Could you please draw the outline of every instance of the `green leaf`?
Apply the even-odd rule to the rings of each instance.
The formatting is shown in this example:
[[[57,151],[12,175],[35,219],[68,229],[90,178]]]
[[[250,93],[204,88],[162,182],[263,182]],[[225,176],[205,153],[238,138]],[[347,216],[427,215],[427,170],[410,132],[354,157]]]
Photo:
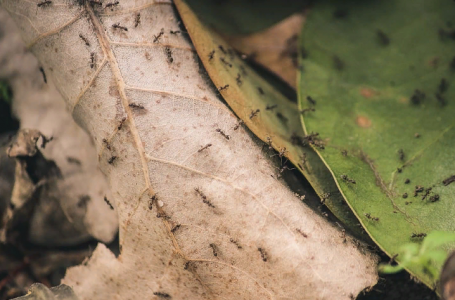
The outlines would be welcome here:
[[[259,138],[268,144],[263,149],[270,154],[269,145],[284,155],[281,159],[284,163],[288,159],[296,166],[308,180],[317,193],[325,199],[325,203],[334,214],[350,229],[358,236],[362,237],[357,221],[345,203],[330,173],[314,151],[309,147],[303,147],[299,145],[304,135],[300,122],[300,116],[296,105],[288,100],[282,93],[260,76],[240,59],[222,38],[202,24],[186,4],[182,1],[175,1],[176,6],[192,40],[202,62],[215,86],[219,88],[221,94],[232,109],[245,125]],[[285,169],[269,175],[278,178]],[[234,127],[232,131],[239,130]],[[252,113],[260,109],[257,113]]]
[[[422,250],[423,252],[431,250],[439,247],[448,243],[452,243],[455,242],[455,232],[448,232],[434,231],[430,233],[429,233],[422,243]]]
[[[191,7],[195,14],[211,27],[226,34],[250,34],[267,28],[284,19],[293,13],[302,11],[307,4],[307,1],[287,1],[284,6],[282,1],[276,0],[247,1],[243,0],[216,1],[211,0],[188,0],[187,2]]]
[[[304,71],[300,73],[299,94],[301,108],[309,107],[304,98],[311,95],[317,102],[315,112],[304,116],[303,121],[305,132],[318,132],[326,145],[325,150],[316,149],[331,171],[345,198],[370,235],[384,251],[391,256],[397,252],[401,246],[412,241],[419,242],[423,233],[434,230],[455,231],[455,183],[447,183],[446,179],[455,174],[455,159],[453,152],[455,145],[454,115],[455,101],[455,51],[454,30],[451,24],[455,11],[455,2],[440,0],[388,0],[384,1],[351,1],[340,3],[325,1],[316,2],[306,22],[301,39],[301,45],[308,52],[308,58],[301,60]],[[419,268],[414,266],[407,269],[429,286],[433,286],[434,280]],[[334,18],[334,12],[342,9],[345,13],[342,18]],[[416,185],[425,187],[413,197]]]
[[[381,264],[379,267],[379,272],[387,274],[392,274],[397,273],[403,270],[403,267],[399,265],[394,266],[385,264]]]

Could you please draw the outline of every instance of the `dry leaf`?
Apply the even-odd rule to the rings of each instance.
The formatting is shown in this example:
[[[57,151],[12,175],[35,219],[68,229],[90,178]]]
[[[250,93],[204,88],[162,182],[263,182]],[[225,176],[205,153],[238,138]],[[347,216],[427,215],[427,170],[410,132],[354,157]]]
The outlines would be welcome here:
[[[14,93],[13,110],[20,121],[21,127],[36,129],[46,137],[53,138],[43,149],[39,140],[37,149],[34,143],[28,145],[33,150],[39,150],[45,159],[55,163],[62,176],[55,178],[39,191],[39,198],[30,199],[37,187],[31,183],[24,172],[16,172],[16,183],[15,190],[23,194],[18,198],[8,200],[18,208],[22,202],[32,201],[33,210],[31,219],[24,220],[29,227],[28,239],[31,242],[48,246],[57,245],[73,245],[87,240],[93,237],[107,243],[114,239],[118,230],[117,214],[104,202],[104,197],[111,198],[106,179],[98,168],[95,148],[88,134],[77,125],[67,111],[64,103],[52,83],[52,78],[41,73],[36,58],[30,53],[26,51],[25,46],[14,23],[5,11],[0,11],[1,29],[5,34],[1,37],[0,78],[6,78],[11,85]],[[99,215],[103,215],[103,222],[99,222]],[[32,186],[27,190],[29,182]]]
[[[121,255],[117,258],[101,243],[87,264],[69,269],[63,282],[73,287],[79,299],[146,299],[151,297],[181,299],[348,299],[376,281],[375,260],[370,254],[362,254],[352,243],[344,243],[339,231],[309,209],[284,185],[270,176],[276,172],[275,167],[260,149],[262,145],[244,129],[233,130],[238,120],[222,102],[199,64],[195,52],[184,31],[179,25],[170,1],[122,1],[116,6],[80,5],[75,2],[55,1],[44,7],[36,7],[36,3],[11,1],[1,1],[21,27],[26,43],[44,65],[47,73],[55,78],[57,85],[76,121],[91,134],[98,150],[100,167],[109,179],[119,215]]]

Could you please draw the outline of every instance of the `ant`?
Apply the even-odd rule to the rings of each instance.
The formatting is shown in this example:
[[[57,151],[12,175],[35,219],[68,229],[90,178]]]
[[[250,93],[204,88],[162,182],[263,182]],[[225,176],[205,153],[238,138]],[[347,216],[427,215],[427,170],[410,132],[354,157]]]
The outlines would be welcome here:
[[[216,250],[218,250],[217,246],[213,243],[212,242],[209,246],[212,248],[213,254],[216,258],[218,255],[218,251]]]
[[[242,246],[237,242],[239,241],[234,240],[236,239],[230,238],[230,242],[236,245],[238,249],[242,249]]]
[[[108,163],[111,164],[115,163],[114,162],[117,158],[117,156],[112,156],[108,159]]]
[[[127,119],[126,117],[123,117],[119,124],[117,128],[119,129],[117,130],[121,130],[123,126],[123,125]]]
[[[426,237],[427,234],[425,233],[412,233],[411,238],[422,238]]]
[[[261,87],[257,87],[258,91],[261,95],[264,95],[264,92],[262,88]]]
[[[257,116],[257,115],[260,111],[260,109],[255,109],[257,110],[252,111],[249,117],[250,121],[253,117]]]
[[[375,221],[379,221],[379,218],[377,217],[370,216],[372,215],[370,213],[366,213],[364,214],[367,219]]]
[[[317,104],[316,103],[316,102],[311,96],[307,96],[306,98],[308,102],[309,102],[313,105]]]
[[[220,87],[219,86],[218,91],[222,92],[220,91],[225,90],[229,87],[229,84],[224,85],[226,86]]]
[[[164,29],[163,27],[158,35],[154,35],[154,38],[153,43],[154,43],[158,42],[164,33]]]
[[[304,237],[306,238],[309,236],[301,230],[302,229],[297,228],[296,231]]]
[[[243,120],[239,120],[239,122],[235,125],[233,129],[234,129],[235,132],[243,123],[244,125],[244,121]]]
[[[141,22],[141,17],[140,13],[137,13],[135,17],[135,26],[134,26],[136,29]]]
[[[299,111],[301,115],[302,114],[303,114],[307,112],[314,112],[315,110],[315,108],[307,108],[303,109]]]
[[[207,144],[200,149],[199,148],[198,152],[202,152],[202,151],[207,149],[213,145],[209,143],[210,144]]]
[[[455,182],[455,175],[453,175],[443,180],[443,182],[442,182],[444,186],[446,186],[452,183],[453,182]]]
[[[199,188],[195,188],[195,191],[200,195],[203,200],[203,203],[207,204],[210,207],[215,208],[215,206],[208,200],[206,196]]]
[[[92,0],[88,1],[90,2],[90,5],[94,7],[96,5],[101,7],[102,6],[102,2],[100,1]]]
[[[93,69],[94,68],[96,64],[96,59],[95,54],[93,51],[90,55],[90,67]]]
[[[208,58],[209,56],[209,60],[210,62],[213,58],[215,53],[215,50],[213,50],[209,53]]]
[[[155,292],[153,293],[156,297],[157,296],[161,298],[167,299],[171,299],[171,296],[169,294],[161,292]]]
[[[176,35],[180,33],[182,32],[179,30],[176,31],[170,30],[170,33]]]
[[[221,57],[220,60],[222,62],[226,65],[227,65],[231,68],[232,68],[232,64],[226,61],[224,57]]]
[[[84,41],[85,45],[89,47],[90,45],[90,44],[87,38],[81,34],[79,34],[79,37]]]
[[[175,231],[177,231],[181,226],[182,225],[178,224],[176,225],[171,229],[171,233],[175,233]]]
[[[173,62],[172,52],[170,48],[169,47],[165,47],[165,51],[167,58],[168,62],[171,63]]]
[[[40,2],[37,4],[37,7],[44,7],[48,6],[52,4],[52,1],[48,0]]]
[[[227,53],[222,45],[219,45],[218,47],[224,54],[228,54]]]
[[[399,158],[402,162],[403,160],[404,162],[405,156],[403,149],[400,149],[398,150]]]
[[[218,128],[217,130],[216,128],[216,132],[220,133],[220,134],[228,140],[230,139],[230,136],[226,134],[225,133],[224,131]]]
[[[143,105],[134,103],[130,103],[128,106],[134,109],[145,109]]]
[[[343,179],[345,182],[353,183],[351,184],[356,184],[356,181],[354,180],[349,178],[348,176],[343,174],[343,175],[340,176],[342,180]]]
[[[109,3],[105,5],[105,9],[110,8],[112,9],[113,7],[118,5],[119,3],[119,1],[114,1],[116,2]]]
[[[120,23],[116,23],[111,26],[115,29],[120,29],[126,31],[128,31],[128,28],[125,27],[120,25]]]
[[[273,111],[276,107],[277,109],[277,106],[279,105],[275,104],[270,106],[268,105],[266,106],[266,110],[270,110]]]
[[[114,210],[114,208],[110,202],[107,198],[108,197],[104,196],[104,200],[106,204],[110,207],[111,210]]]
[[[267,254],[263,248],[259,247],[258,250],[260,252],[262,260],[265,262],[267,262]]]
[[[237,85],[241,86],[242,84],[241,76],[238,72],[236,79]]]
[[[47,83],[47,78],[44,70],[43,67],[39,67],[39,70],[42,74],[43,79],[44,83]]]

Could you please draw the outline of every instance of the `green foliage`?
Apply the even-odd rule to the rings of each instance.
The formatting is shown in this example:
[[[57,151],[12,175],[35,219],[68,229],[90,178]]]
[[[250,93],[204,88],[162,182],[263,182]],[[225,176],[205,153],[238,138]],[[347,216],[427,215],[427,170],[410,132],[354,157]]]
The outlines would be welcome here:
[[[451,232],[443,232],[435,231],[428,234],[424,239],[421,245],[414,243],[409,243],[402,246],[398,252],[397,257],[400,257],[400,264],[395,266],[388,264],[380,264],[379,271],[383,273],[390,274],[396,273],[406,268],[421,269],[421,271],[427,273],[436,281],[438,280],[441,269],[447,257],[447,251],[440,249],[444,245],[455,242],[455,233]]]
[[[343,2],[317,1],[308,16],[301,38],[301,46],[307,58],[301,57],[302,69],[298,85],[301,109],[312,107],[306,99],[309,95],[316,100],[315,111],[307,113],[302,117],[306,133],[317,132],[325,145],[325,149],[315,149],[333,173],[333,177],[346,200],[365,228],[381,249],[391,256],[409,242],[418,243],[421,237],[412,235],[426,233],[434,230],[455,231],[455,184],[445,181],[454,174],[455,158],[452,151],[455,146],[454,114],[455,110],[455,61],[454,54],[455,40],[448,34],[454,30],[449,27],[455,11],[455,3],[441,0],[388,0],[384,1],[349,1]],[[427,285],[434,286],[434,276],[429,275],[415,264],[404,266]],[[403,256],[396,259],[402,263]]]
[[[300,11],[307,5],[306,1],[286,1],[285,5],[279,0],[263,0],[259,1],[241,0],[217,1],[211,0],[187,0],[188,3],[197,15],[211,27],[226,34],[250,34],[267,28],[287,17],[293,13]]]

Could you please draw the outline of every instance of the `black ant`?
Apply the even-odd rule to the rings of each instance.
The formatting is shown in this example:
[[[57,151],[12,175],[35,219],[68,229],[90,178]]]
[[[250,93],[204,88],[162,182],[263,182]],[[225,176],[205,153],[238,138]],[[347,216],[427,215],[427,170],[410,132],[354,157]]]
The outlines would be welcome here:
[[[218,88],[218,91],[222,92],[220,91],[225,90],[229,87],[229,84],[225,84],[227,85]]]
[[[207,204],[210,207],[215,208],[215,206],[208,200],[206,196],[199,188],[195,188],[195,190],[203,200],[203,203]]]
[[[226,61],[224,57],[221,57],[220,60],[222,62],[226,65],[230,67],[231,68],[232,68],[232,64]]]
[[[237,85],[241,86],[242,84],[241,76],[238,72],[236,79]]]
[[[217,246],[213,243],[212,243],[209,245],[212,249],[213,254],[216,258],[218,255],[218,250]]]
[[[453,175],[443,180],[443,182],[442,182],[444,186],[446,186],[454,182],[455,182],[455,175]]]
[[[379,218],[377,217],[370,216],[372,215],[370,213],[366,213],[364,214],[367,219],[372,220],[377,222],[378,220],[379,222]]]
[[[115,163],[114,162],[117,158],[117,156],[112,156],[108,159],[108,163],[111,164]]]
[[[209,53],[208,58],[209,56],[209,60],[210,62],[213,58],[215,53],[215,50],[213,50]]]
[[[272,105],[269,106],[268,104],[266,107],[266,110],[271,110],[272,111],[276,108],[277,108],[278,105],[276,104]]]
[[[153,294],[156,296],[161,297],[159,298],[169,299],[172,297],[169,294],[161,292],[154,292]]]
[[[89,2],[92,7],[97,6],[102,7],[102,3],[101,1],[91,0]]]
[[[111,210],[114,210],[114,208],[110,202],[107,198],[108,197],[104,196],[104,200],[106,204],[110,207]]]
[[[258,250],[260,252],[262,260],[265,262],[267,262],[267,254],[263,248],[259,247]]]
[[[236,245],[238,249],[242,249],[242,247],[238,242],[238,241],[232,238],[230,238],[230,242]]]
[[[158,35],[154,35],[154,38],[153,43],[154,43],[158,42],[164,33],[164,29],[163,27]]]
[[[311,96],[307,96],[306,98],[308,102],[309,102],[313,105],[317,104],[316,103],[316,102]]]
[[[130,103],[128,106],[134,109],[145,109],[143,105],[134,103]]]
[[[123,126],[123,125],[127,119],[126,117],[123,117],[119,124],[117,128],[119,129],[117,130],[121,130]]]
[[[219,45],[218,47],[224,54],[228,54],[227,53],[222,45]]]
[[[93,51],[90,55],[90,67],[93,69],[94,68],[96,64],[96,59],[95,54]]]
[[[79,34],[79,37],[84,41],[85,45],[89,47],[90,45],[90,44],[87,38],[81,34]]]
[[[176,35],[182,32],[179,30],[176,31],[170,30],[170,33],[174,35]]]
[[[400,149],[398,150],[399,158],[402,162],[403,160],[404,162],[405,156],[403,149]]]
[[[112,9],[113,7],[118,5],[119,3],[119,1],[114,1],[116,2],[109,3],[105,5],[106,10],[107,8],[111,8]]]
[[[165,47],[165,51],[167,58],[168,62],[171,63],[173,62],[172,52],[170,48],[169,47]]]
[[[135,26],[134,26],[136,29],[141,22],[141,17],[140,13],[137,13],[135,17]]]
[[[302,229],[297,228],[296,231],[304,237],[306,238],[309,236],[301,230]]]
[[[207,149],[213,145],[209,143],[210,144],[207,144],[198,150],[198,152],[202,152],[202,151]]]
[[[250,115],[249,118],[250,120],[256,116],[257,116],[257,115],[260,111],[260,109],[255,109],[257,110],[253,110]]]
[[[349,178],[348,176],[343,174],[343,175],[340,176],[342,180],[343,179],[345,182],[353,183],[351,184],[356,184],[356,181],[354,180]]]
[[[412,233],[411,238],[422,238],[426,237],[427,234],[425,233]]]
[[[43,79],[44,83],[47,83],[47,78],[44,70],[43,67],[39,67],[39,70],[42,74]]]
[[[257,87],[258,91],[261,95],[264,95],[264,92],[262,88],[261,87]]]
[[[302,114],[303,114],[307,112],[314,112],[315,110],[315,108],[305,108],[299,111],[301,115]]]
[[[239,122],[234,126],[233,130],[236,131],[243,123],[244,125],[244,121],[243,120],[239,120]]]
[[[176,225],[171,229],[171,233],[175,233],[175,231],[177,231],[181,226],[182,225],[178,224]]]
[[[40,2],[37,4],[37,7],[44,7],[48,6],[52,4],[52,1],[48,0]]]
[[[125,27],[120,25],[120,23],[116,23],[111,26],[115,29],[119,29],[124,31],[128,31],[128,28]]]
[[[413,104],[415,105],[419,105],[426,97],[425,93],[421,92],[420,90],[416,89],[410,99]]]

